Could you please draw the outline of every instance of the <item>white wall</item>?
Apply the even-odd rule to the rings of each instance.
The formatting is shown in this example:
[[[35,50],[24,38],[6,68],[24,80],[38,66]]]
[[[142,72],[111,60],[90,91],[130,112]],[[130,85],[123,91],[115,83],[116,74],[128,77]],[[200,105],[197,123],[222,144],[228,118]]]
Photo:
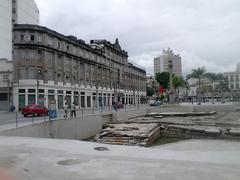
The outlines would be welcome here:
[[[12,13],[13,9],[12,4],[12,0],[0,0],[0,59],[5,59],[12,60],[12,18],[13,20]],[[22,24],[39,24],[39,11],[37,6],[34,0],[17,0],[17,7],[16,11],[17,15],[17,19],[15,23]]]
[[[15,23],[22,24],[34,24],[38,25],[39,23],[39,10],[34,0],[17,0],[17,22]]]
[[[100,115],[91,115],[89,116],[85,116],[76,118],[59,120],[55,121],[48,121],[27,126],[0,132],[0,135],[10,136],[31,137],[47,138],[66,139],[74,139],[81,140],[89,138],[96,135],[98,133],[102,130],[103,123],[108,121],[104,120],[107,119],[112,119],[107,117],[103,117]],[[111,114],[108,115],[111,116]]]
[[[0,0],[0,59],[5,59],[12,60],[12,0]]]

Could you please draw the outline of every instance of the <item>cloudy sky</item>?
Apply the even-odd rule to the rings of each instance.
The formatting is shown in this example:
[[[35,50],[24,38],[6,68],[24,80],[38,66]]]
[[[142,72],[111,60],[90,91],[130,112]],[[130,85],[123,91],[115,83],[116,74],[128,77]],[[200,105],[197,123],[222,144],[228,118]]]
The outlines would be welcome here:
[[[170,47],[178,54],[179,53],[183,59],[183,73],[187,74],[194,68],[205,66],[208,71],[215,72],[231,71],[235,69],[236,62],[240,62],[240,0],[66,0],[35,0],[40,10],[40,20],[41,24],[66,35],[74,35],[88,42],[92,39],[106,39],[112,41],[118,38],[123,49],[128,51],[130,59],[146,68],[148,73],[153,73],[153,58],[161,53],[162,49]]]

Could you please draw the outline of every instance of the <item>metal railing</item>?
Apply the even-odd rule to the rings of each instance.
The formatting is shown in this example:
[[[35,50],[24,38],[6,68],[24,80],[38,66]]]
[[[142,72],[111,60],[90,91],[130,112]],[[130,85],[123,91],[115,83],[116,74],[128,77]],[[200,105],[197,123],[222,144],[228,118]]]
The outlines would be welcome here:
[[[113,106],[107,106],[96,108],[97,107],[87,108],[77,109],[76,112],[76,118],[79,118],[85,116],[95,115],[100,114],[105,114],[113,112],[118,112],[131,111],[143,109],[147,108],[149,106],[146,104],[132,104],[128,105],[124,105],[123,108],[114,109]],[[67,112],[67,117],[65,117],[65,113],[64,110],[58,110],[57,113],[57,118],[51,118],[51,117],[46,115],[40,116],[34,116],[34,114],[25,117],[20,113],[22,112],[16,112],[15,115],[15,126],[16,128],[21,127],[25,125],[27,125],[44,122],[49,121],[53,121],[72,118],[75,118],[71,116],[71,112],[70,108]]]

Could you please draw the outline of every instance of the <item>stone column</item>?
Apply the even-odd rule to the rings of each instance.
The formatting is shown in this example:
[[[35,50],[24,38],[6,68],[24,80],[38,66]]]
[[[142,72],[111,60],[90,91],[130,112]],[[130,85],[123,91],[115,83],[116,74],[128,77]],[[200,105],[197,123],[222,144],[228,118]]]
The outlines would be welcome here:
[[[73,57],[71,57],[70,62],[70,82],[72,87],[74,83],[73,74],[74,76],[73,65]]]
[[[58,57],[56,53],[54,53],[54,80],[56,85],[58,82],[58,63],[57,60],[58,62]]]
[[[44,63],[43,71],[43,75],[44,83],[47,83],[48,81],[48,65],[47,58],[48,60],[47,55],[47,51],[48,50],[44,49],[43,58],[43,65]]]
[[[84,77],[83,78],[84,82],[83,82],[85,86],[86,87],[87,87],[86,80],[86,63],[83,64]]]
[[[87,92],[85,92],[85,96],[84,100],[85,102],[84,101],[85,105],[85,108],[87,108]]]
[[[66,70],[65,65],[66,57],[64,54],[62,58],[63,58],[62,62],[63,60],[62,65],[63,66],[62,69],[63,74],[62,75],[63,83],[65,86],[66,80]]]
[[[91,91],[90,97],[91,107],[92,109],[95,105],[93,99],[93,93]]]

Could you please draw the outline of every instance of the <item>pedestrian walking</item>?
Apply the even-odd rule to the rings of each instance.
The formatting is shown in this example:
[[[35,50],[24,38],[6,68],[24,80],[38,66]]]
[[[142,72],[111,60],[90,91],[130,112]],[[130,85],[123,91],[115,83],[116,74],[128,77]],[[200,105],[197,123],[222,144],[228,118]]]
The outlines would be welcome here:
[[[67,118],[68,116],[68,107],[67,103],[65,103],[64,108],[64,118]]]
[[[76,119],[76,107],[74,102],[71,107],[71,117],[75,117]]]
[[[112,104],[113,104],[113,108],[117,113],[117,105],[114,101]]]

